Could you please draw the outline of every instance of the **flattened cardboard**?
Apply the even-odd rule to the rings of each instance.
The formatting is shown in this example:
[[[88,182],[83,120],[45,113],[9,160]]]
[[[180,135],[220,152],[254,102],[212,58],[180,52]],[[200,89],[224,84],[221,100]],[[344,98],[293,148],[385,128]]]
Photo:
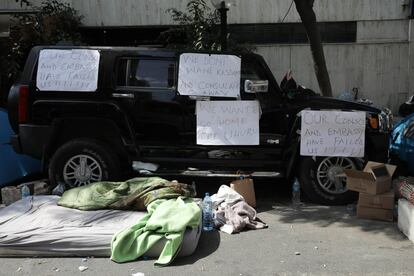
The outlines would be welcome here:
[[[377,195],[373,195],[365,193],[359,193],[359,198],[358,205],[364,207],[376,208],[387,209],[392,210],[394,207],[394,191],[389,191],[389,192],[382,194]]]
[[[384,193],[389,191],[391,187],[391,182],[393,173],[395,172],[396,166],[391,165],[387,164],[369,161],[365,167],[363,171],[351,170],[343,170],[347,177],[347,189],[350,190],[375,195]],[[375,176],[374,171],[381,169],[384,165],[389,175],[382,175],[378,177]]]
[[[393,220],[393,210],[388,209],[374,208],[366,207],[358,205],[357,208],[357,216],[358,218],[367,219],[379,220],[392,222]]]
[[[254,184],[252,179],[247,178],[245,179],[235,180],[231,182],[230,187],[233,189],[241,195],[242,195],[246,202],[247,203],[252,207],[256,207],[256,200],[255,193]]]

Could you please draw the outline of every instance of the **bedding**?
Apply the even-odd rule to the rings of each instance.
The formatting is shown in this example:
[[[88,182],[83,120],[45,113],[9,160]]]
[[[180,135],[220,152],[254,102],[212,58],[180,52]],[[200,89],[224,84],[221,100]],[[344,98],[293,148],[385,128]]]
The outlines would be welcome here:
[[[109,257],[111,253],[111,240],[114,235],[125,228],[135,224],[144,216],[146,212],[110,210],[85,211],[57,206],[60,196],[32,196],[16,202],[0,210],[0,256],[102,256]],[[187,229],[183,244],[183,248],[178,256],[183,256],[192,254],[197,245],[200,234],[199,228],[193,230]],[[147,256],[155,257],[159,255],[163,247],[162,245],[155,245],[153,250],[148,252]]]

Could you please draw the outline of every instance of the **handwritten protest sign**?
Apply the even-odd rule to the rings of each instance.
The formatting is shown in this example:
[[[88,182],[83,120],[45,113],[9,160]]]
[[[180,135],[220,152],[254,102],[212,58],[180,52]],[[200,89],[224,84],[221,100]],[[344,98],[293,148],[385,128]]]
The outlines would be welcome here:
[[[238,97],[240,93],[241,60],[239,57],[231,55],[217,55],[187,53],[180,56],[179,66],[178,91],[181,95],[205,96],[228,97]]]
[[[364,112],[321,111],[302,111],[301,116],[301,146],[300,151],[301,155],[310,156],[331,156],[354,157],[364,157],[365,135],[365,130],[366,120]]]
[[[260,112],[259,103],[256,101],[198,101],[196,106],[197,116],[197,144],[206,145],[259,145],[259,124]]]
[[[91,92],[96,91],[97,87],[98,74],[100,54],[97,50],[80,49],[68,50],[46,49],[41,51],[39,57],[37,75],[37,88],[41,91],[70,91]]]

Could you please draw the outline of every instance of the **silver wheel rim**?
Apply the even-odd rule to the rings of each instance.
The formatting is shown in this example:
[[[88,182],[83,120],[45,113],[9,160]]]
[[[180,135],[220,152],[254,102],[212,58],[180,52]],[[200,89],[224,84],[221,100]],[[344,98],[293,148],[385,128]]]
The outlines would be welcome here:
[[[74,156],[67,161],[64,166],[63,171],[63,177],[65,182],[71,186],[83,186],[93,182],[102,181],[102,170],[101,166],[98,161],[94,158],[88,155],[81,154]]]
[[[356,169],[355,163],[350,158],[344,157],[327,157],[320,163],[317,169],[317,179],[318,183],[323,190],[331,194],[341,194],[347,191],[346,186],[346,177],[344,173],[344,169]]]

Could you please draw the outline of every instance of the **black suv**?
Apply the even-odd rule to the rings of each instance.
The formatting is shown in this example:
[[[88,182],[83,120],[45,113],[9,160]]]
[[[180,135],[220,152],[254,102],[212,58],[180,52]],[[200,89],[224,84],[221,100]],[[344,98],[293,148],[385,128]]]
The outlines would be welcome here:
[[[182,52],[176,50],[116,47],[91,47],[39,46],[33,48],[29,55],[20,81],[11,87],[8,104],[10,122],[17,134],[10,139],[16,152],[42,159],[45,172],[48,171],[52,186],[64,181],[68,186],[78,186],[101,180],[116,180],[131,171],[133,162],[152,163],[160,165],[153,175],[171,174],[196,175],[228,175],[240,171],[259,177],[298,177],[305,195],[313,201],[325,204],[343,204],[353,199],[355,195],[346,190],[344,179],[337,173],[344,168],[360,168],[366,160],[385,162],[388,157],[388,136],[390,128],[390,114],[373,107],[320,96],[316,94],[282,90],[261,56],[255,54],[229,53],[241,58],[240,100],[258,100],[261,109],[260,126],[260,144],[252,146],[225,146],[197,145],[196,140],[196,101],[207,98],[181,95],[177,90],[179,61]],[[299,155],[300,135],[300,111],[305,110],[352,110],[365,111],[367,120],[365,136],[365,158],[333,157],[308,157]],[[95,76],[91,75],[74,76],[79,82],[58,84],[61,86],[78,87],[71,91],[59,89],[42,89],[45,85],[53,88],[53,76],[38,76],[39,57],[46,50],[70,51],[75,50],[91,50],[99,55]],[[256,82],[265,84],[267,93],[248,93],[248,85]],[[74,65],[64,63],[60,69],[52,67],[44,69],[59,74]],[[97,78],[96,84],[90,90],[81,80]],[[212,100],[230,100],[220,97],[206,97]],[[41,78],[44,83],[35,83]]]

